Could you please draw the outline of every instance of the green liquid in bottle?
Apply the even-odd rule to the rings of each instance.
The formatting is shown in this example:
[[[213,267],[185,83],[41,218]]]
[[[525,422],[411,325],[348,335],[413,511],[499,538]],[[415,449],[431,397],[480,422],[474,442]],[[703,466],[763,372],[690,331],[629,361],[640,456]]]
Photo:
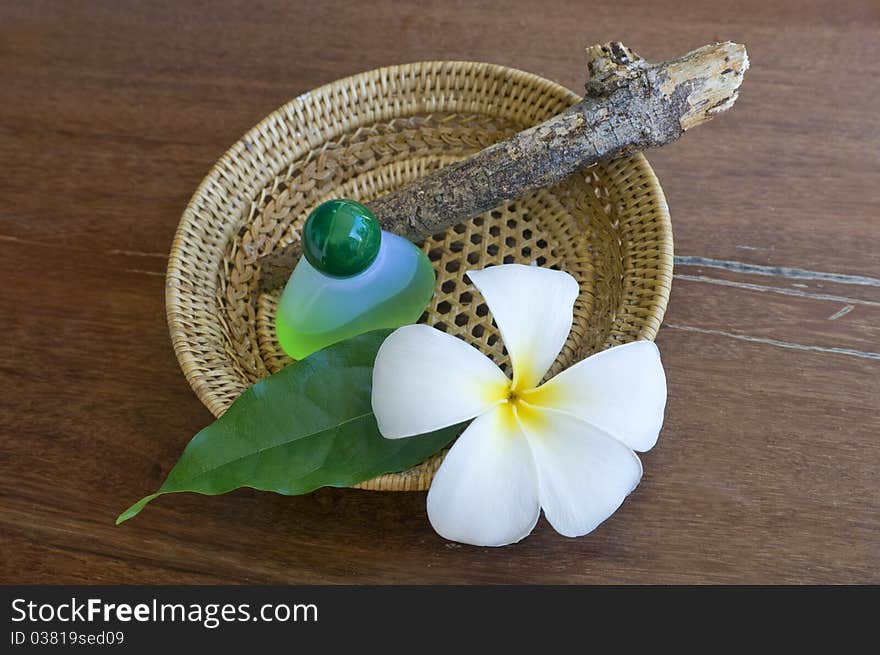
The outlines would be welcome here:
[[[325,202],[310,215],[303,232],[303,256],[285,287],[276,316],[277,336],[284,351],[294,359],[302,359],[313,352],[337,342],[375,329],[400,327],[417,321],[433,295],[435,276],[431,263],[421,250],[401,237],[380,230],[377,222],[365,207],[351,200]]]

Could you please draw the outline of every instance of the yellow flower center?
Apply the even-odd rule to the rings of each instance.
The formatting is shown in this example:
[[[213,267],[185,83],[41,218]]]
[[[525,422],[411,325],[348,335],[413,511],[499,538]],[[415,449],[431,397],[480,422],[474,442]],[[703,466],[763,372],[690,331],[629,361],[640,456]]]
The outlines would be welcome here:
[[[522,425],[526,424],[534,431],[540,430],[544,423],[540,406],[557,393],[552,385],[541,385],[537,387],[525,388],[521,376],[517,383],[508,380],[503,386],[487,389],[487,396],[501,402],[498,407],[500,419],[512,433],[518,433]]]

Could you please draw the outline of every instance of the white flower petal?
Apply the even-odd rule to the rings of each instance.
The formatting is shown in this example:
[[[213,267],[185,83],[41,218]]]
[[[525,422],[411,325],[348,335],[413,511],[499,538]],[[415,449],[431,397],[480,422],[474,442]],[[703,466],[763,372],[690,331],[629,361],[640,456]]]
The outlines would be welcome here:
[[[431,524],[440,535],[451,540],[479,546],[499,546],[517,542],[532,532],[539,516],[538,489],[533,460],[527,441],[521,432],[509,404],[504,403],[475,419],[453,446],[433,479],[427,499],[427,510]]]
[[[557,411],[538,408],[519,402],[517,406],[517,416],[531,448],[537,471],[540,503],[548,520],[557,532],[570,537],[579,536],[589,533],[612,514],[639,482],[642,472],[640,460],[627,446],[592,426],[570,415]]]
[[[525,392],[522,397],[531,404],[566,411],[594,425],[637,451],[648,451],[655,445],[663,422],[667,393],[666,380],[658,349],[652,341],[637,341],[608,349],[584,360],[562,372],[537,389]]]
[[[490,267],[479,271],[470,271],[467,275],[482,294],[498,327],[512,362],[514,388],[522,390],[536,386],[555,360],[566,340],[571,329],[574,303],[579,293],[578,282],[567,273],[546,268],[516,264],[508,264]]]
[[[409,325],[398,329],[386,338],[378,351],[373,371],[372,405],[380,432],[387,438],[400,438],[426,433],[470,419],[482,413],[506,397],[509,381],[502,371],[488,358],[464,341],[424,325]]]

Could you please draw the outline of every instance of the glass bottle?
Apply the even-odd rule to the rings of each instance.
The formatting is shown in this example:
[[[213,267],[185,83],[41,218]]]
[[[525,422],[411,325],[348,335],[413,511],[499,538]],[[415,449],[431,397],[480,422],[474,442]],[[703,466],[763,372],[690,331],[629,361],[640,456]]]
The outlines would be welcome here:
[[[394,328],[417,321],[433,295],[435,276],[431,263],[422,251],[409,241],[380,229],[378,221],[366,207],[352,200],[332,200],[322,204],[311,213],[303,228],[303,256],[285,286],[276,315],[276,330],[279,343],[287,354],[295,359],[301,359],[324,347],[368,331],[384,328]]]

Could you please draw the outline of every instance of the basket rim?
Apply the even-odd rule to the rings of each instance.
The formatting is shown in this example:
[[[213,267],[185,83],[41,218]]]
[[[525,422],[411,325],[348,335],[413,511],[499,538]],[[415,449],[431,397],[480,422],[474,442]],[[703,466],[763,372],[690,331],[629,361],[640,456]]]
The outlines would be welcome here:
[[[290,116],[288,111],[300,103],[308,103],[311,98],[382,76],[398,77],[410,71],[432,67],[479,67],[526,81],[565,97],[573,104],[582,100],[581,96],[560,84],[536,74],[500,64],[465,60],[427,60],[374,68],[326,83],[298,95],[283,104],[260,120],[231,145],[213,165],[194,191],[183,212],[175,232],[168,258],[165,295],[166,317],[175,356],[189,385],[202,403],[218,418],[225,412],[226,406],[217,397],[203,373],[199,369],[186,338],[186,320],[180,309],[181,286],[168,281],[185,277],[183,245],[185,229],[192,217],[197,215],[197,204],[206,191],[235,161],[243,156],[255,163],[259,161],[263,148],[258,137],[273,121]],[[657,278],[664,283],[656,287],[651,312],[643,318],[645,323],[639,334],[639,338],[653,341],[665,315],[671,288],[673,268],[673,246],[671,220],[665,195],[653,170],[643,153],[638,152],[627,156],[644,176],[650,194],[656,199],[658,216],[662,230]]]

